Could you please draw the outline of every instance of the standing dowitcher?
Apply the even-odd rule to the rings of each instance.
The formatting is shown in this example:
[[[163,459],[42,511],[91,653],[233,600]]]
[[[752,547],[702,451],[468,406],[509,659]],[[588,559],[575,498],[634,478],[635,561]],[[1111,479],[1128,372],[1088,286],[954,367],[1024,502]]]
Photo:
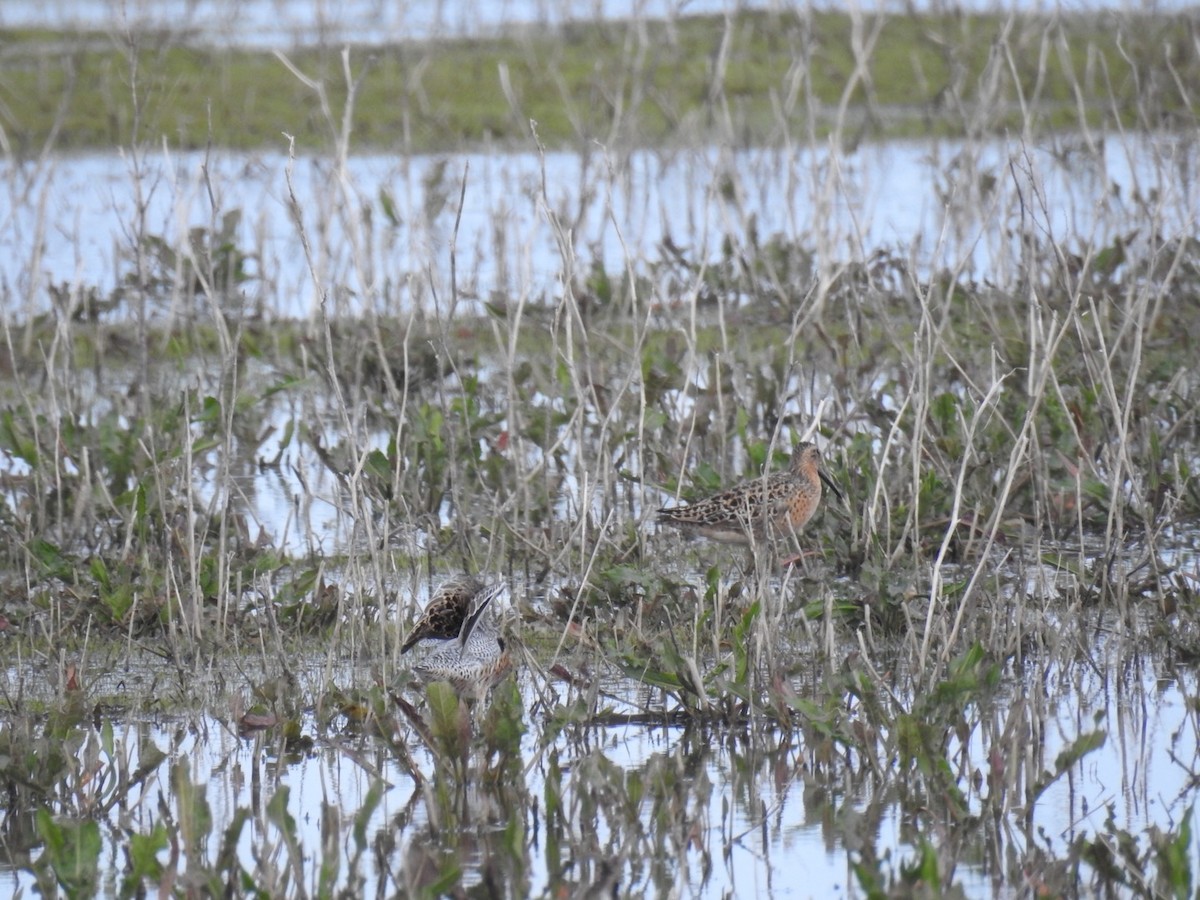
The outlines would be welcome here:
[[[814,443],[802,442],[795,445],[788,470],[742,482],[723,492],[688,505],[658,509],[658,520],[713,540],[746,545],[768,543],[780,537],[796,534],[813,516],[822,498],[822,481],[841,500],[842,493],[822,469],[820,453]]]
[[[422,659],[414,668],[424,682],[448,681],[462,698],[481,700],[505,677],[513,665],[510,652],[489,609],[491,601],[505,589],[504,583],[496,583],[482,588],[474,594],[465,616],[461,619],[456,641]]]

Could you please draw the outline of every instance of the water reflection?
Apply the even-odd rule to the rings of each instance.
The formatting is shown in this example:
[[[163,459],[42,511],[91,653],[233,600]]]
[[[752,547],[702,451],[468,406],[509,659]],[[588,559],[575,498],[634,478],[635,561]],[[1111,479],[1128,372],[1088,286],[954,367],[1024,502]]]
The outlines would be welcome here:
[[[66,768],[59,783],[77,803],[85,770],[101,776],[91,805],[111,846],[160,827],[201,829],[184,847],[186,879],[230,876],[224,845],[264,891],[303,884],[312,894],[337,887],[369,895],[426,888],[437,894],[482,887],[489,895],[536,896],[691,893],[706,897],[746,891],[793,896],[827,896],[865,889],[872,877],[896,884],[903,864],[919,860],[924,840],[936,840],[944,884],[958,884],[972,897],[1021,889],[1022,867],[1065,863],[1072,840],[1107,834],[1106,818],[1138,835],[1148,826],[1175,828],[1192,801],[1200,725],[1186,698],[1196,690],[1195,676],[1161,679],[1157,660],[1129,654],[1116,636],[1087,653],[1009,670],[994,692],[964,705],[934,745],[924,746],[909,716],[923,701],[901,693],[881,718],[849,694],[844,709],[850,731],[839,734],[809,717],[788,728],[763,715],[741,726],[595,725],[586,718],[548,729],[549,719],[528,676],[482,715],[464,759],[454,760],[422,742],[393,710],[375,729],[304,717],[305,742],[288,741],[278,728],[239,738],[219,714],[160,721],[138,718],[82,720],[66,732],[69,746],[96,750],[98,770]],[[27,861],[44,852],[25,808],[10,808],[4,824],[11,885],[32,890]],[[130,782],[108,780],[121,771],[142,773]],[[794,683],[803,694],[816,669]],[[1068,757],[1071,777],[1057,777]],[[925,768],[924,752],[942,768]],[[23,675],[9,669],[10,688]],[[119,807],[105,804],[121,790]],[[117,892],[112,880],[100,892]]]

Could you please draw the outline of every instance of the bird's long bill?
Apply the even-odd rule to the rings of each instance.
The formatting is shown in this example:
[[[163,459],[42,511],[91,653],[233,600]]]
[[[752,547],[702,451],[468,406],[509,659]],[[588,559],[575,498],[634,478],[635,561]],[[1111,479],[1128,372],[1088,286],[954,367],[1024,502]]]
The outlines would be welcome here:
[[[845,499],[842,493],[838,487],[828,475],[822,470],[818,468],[818,474],[821,480],[838,498],[844,502]]]

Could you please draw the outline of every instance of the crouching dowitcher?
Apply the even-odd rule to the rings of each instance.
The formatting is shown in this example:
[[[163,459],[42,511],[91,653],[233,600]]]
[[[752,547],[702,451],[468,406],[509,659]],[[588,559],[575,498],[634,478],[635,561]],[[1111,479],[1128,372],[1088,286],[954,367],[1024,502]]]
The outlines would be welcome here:
[[[423,638],[456,638],[452,643],[431,653],[413,667],[424,682],[448,681],[460,696],[469,699],[482,700],[514,667],[510,652],[489,605],[506,588],[502,582],[485,585],[476,578],[456,578],[439,588],[402,650],[406,650]]]
[[[712,540],[753,546],[796,534],[813,516],[822,498],[822,481],[841,500],[843,495],[822,468],[820,454],[816,446],[808,441],[795,445],[788,470],[742,482],[725,491],[688,505],[658,509],[658,520]]]

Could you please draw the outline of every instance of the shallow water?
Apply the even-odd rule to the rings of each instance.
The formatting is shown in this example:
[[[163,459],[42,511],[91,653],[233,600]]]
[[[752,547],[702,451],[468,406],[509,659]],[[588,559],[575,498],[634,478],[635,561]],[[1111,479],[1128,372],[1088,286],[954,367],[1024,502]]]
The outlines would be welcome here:
[[[431,789],[420,788],[383,742],[336,716],[324,727],[307,714],[302,731],[315,739],[310,751],[285,751],[272,731],[237,737],[233,711],[159,719],[138,715],[113,722],[117,748],[136,764],[151,742],[168,757],[122,807],[121,827],[147,834],[160,817],[159,792],[178,817],[170,769],[185,761],[194,783],[204,785],[212,813],[210,861],[221,834],[239,807],[253,812],[238,844],[240,862],[267,886],[288,867],[278,822],[265,811],[282,787],[305,861],[316,861],[335,851],[344,857],[336,885],[391,895],[413,877],[419,862],[457,860],[465,886],[487,878],[508,895],[559,896],[564,882],[615,879],[621,895],[668,892],[705,897],[751,893],[776,897],[860,896],[852,865],[869,855],[894,875],[916,856],[914,821],[926,816],[916,779],[894,765],[875,772],[865,759],[833,755],[796,732],[758,725],[730,728],[566,725],[551,738],[532,672],[520,674],[525,732],[517,759],[502,765],[502,776],[486,775],[477,752],[465,780],[441,768],[400,716],[396,726]],[[1024,767],[1024,791],[1001,803],[1000,819],[964,827],[964,839],[977,843],[976,862],[951,874],[969,897],[1022,895],[1028,886],[1013,880],[1013,862],[1038,847],[1055,859],[1075,836],[1105,834],[1105,816],[1139,839],[1150,825],[1173,830],[1196,798],[1193,773],[1200,764],[1199,721],[1188,700],[1197,690],[1195,671],[1164,672],[1162,660],[1131,652],[1112,621],[1092,622],[1107,636],[1073,661],[1028,660],[1018,671],[1008,671],[989,703],[972,703],[961,711],[968,739],[949,743],[946,754],[972,815],[982,811],[994,767]],[[1036,799],[1028,789],[1080,735],[1099,729],[1108,733],[1104,742]],[[656,705],[653,692],[620,680],[606,686],[633,709]],[[335,670],[335,684],[370,686],[366,665]],[[106,859],[122,841],[115,812],[102,819]],[[28,873],[10,870],[0,884],[32,890]],[[327,667],[318,662],[301,674],[304,683],[322,684]],[[355,819],[362,811],[366,853],[356,861]],[[315,892],[318,866],[306,864],[298,882]],[[8,690],[37,675],[8,669]],[[149,658],[132,664],[143,679],[160,664]],[[382,791],[373,810],[365,805],[371,789]],[[803,695],[808,677],[822,677],[816,670],[794,682]],[[1193,859],[1200,859],[1200,837],[1193,832]],[[552,687],[566,703],[569,693],[560,682]],[[111,675],[90,686],[99,692]],[[952,838],[932,832],[935,844]]]
[[[887,142],[842,154],[826,147],[735,151],[710,148],[616,153],[484,153],[429,157],[352,156],[340,174],[329,159],[302,155],[291,167],[285,154],[147,154],[137,161],[120,153],[51,158],[40,165],[0,162],[0,184],[10,200],[0,219],[0,283],[9,286],[5,306],[13,313],[45,311],[51,284],[72,291],[96,287],[103,298],[130,273],[139,190],[147,203],[143,232],[178,247],[190,228],[218,230],[225,215],[239,213],[238,246],[247,256],[248,281],[226,302],[229,315],[314,316],[327,290],[329,315],[481,312],[481,301],[555,303],[563,278],[580,279],[596,264],[613,276],[670,261],[666,240],[695,263],[717,261],[727,240],[737,247],[774,236],[812,252],[819,273],[892,254],[925,273],[947,270],[970,280],[1003,284],[1014,279],[1022,234],[1062,241],[1069,252],[1103,249],[1120,235],[1132,242],[1190,235],[1200,187],[1196,147],[1173,135],[1106,136],[1089,145],[1076,136],[1036,142]],[[644,304],[674,318],[696,301],[690,275],[676,281],[660,276]],[[159,316],[207,315],[204,305],[177,293],[154,312]],[[294,192],[313,251],[311,272],[290,211]],[[449,300],[452,243],[461,304]],[[456,235],[457,202],[464,177],[467,189]],[[388,195],[395,220],[384,215],[380,197]]]
[[[733,12],[744,8],[790,9],[778,0],[540,0],[531,3],[512,0],[411,0],[402,3],[383,0],[347,0],[334,4],[313,0],[71,0],[8,0],[0,9],[0,27],[40,27],[103,30],[132,27],[187,30],[195,40],[226,46],[282,47],[323,43],[382,43],[434,37],[477,36],[530,25],[553,26],[598,19],[652,18]],[[1038,11],[1117,9],[1135,13],[1145,10],[1142,3],[1131,0],[1080,0],[1074,3],[1044,0],[967,0],[950,4],[937,0],[903,3],[894,2],[873,5],[894,12],[907,12],[910,8]],[[1186,0],[1154,0],[1153,9],[1168,10],[1186,7]]]

